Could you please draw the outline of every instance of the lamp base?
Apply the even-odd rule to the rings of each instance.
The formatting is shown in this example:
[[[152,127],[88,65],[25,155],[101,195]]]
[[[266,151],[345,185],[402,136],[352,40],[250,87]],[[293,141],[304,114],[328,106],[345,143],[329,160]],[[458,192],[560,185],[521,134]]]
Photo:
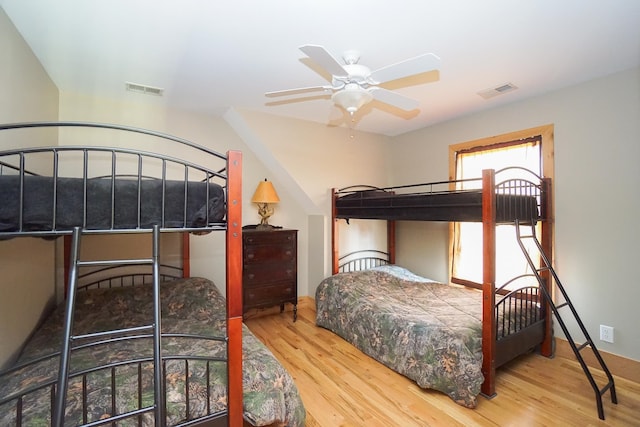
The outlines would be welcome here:
[[[282,227],[273,226],[269,224],[258,224],[255,229],[257,230],[264,231],[268,231],[275,230],[276,228],[280,228]]]
[[[247,225],[243,226],[243,229],[248,230],[253,230],[268,231],[280,229],[284,228],[281,226],[276,226],[268,224],[258,224],[256,225]]]

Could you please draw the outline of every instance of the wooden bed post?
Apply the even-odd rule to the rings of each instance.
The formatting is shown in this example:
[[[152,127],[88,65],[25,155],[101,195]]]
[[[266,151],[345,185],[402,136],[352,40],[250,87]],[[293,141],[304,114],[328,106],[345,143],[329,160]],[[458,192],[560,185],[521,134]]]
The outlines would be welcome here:
[[[229,427],[239,427],[243,426],[242,343],[242,207],[242,154],[238,151],[228,151],[227,156],[227,219],[226,242],[226,287],[227,309],[228,361],[228,403]]]
[[[553,224],[551,200],[551,180],[548,178],[543,178],[542,182],[541,201],[541,213],[543,220],[541,224],[541,245],[546,256],[550,262],[553,262],[552,252],[553,246],[552,244],[553,240]],[[541,355],[548,357],[553,357],[553,340],[552,317],[552,311],[546,298],[542,298],[545,310],[545,323],[544,336],[540,350]],[[545,286],[549,295],[553,297],[553,283],[552,276],[548,270],[541,272],[541,276],[544,278]]]
[[[331,211],[331,228],[332,236],[331,234],[332,248],[332,274],[337,274],[339,267],[339,248],[338,233],[339,233],[336,215],[336,200],[337,196],[335,187],[331,191],[332,195],[331,198],[332,202]]]
[[[483,222],[483,266],[482,343],[483,355],[482,370],[484,381],[481,387],[482,393],[489,398],[495,396],[495,367],[496,338],[494,306],[495,302],[495,251],[496,247],[495,234],[496,221],[495,202],[495,170],[483,170],[482,212]]]
[[[391,265],[396,263],[396,237],[395,239],[396,221],[394,220],[387,220],[387,245],[388,261]]]

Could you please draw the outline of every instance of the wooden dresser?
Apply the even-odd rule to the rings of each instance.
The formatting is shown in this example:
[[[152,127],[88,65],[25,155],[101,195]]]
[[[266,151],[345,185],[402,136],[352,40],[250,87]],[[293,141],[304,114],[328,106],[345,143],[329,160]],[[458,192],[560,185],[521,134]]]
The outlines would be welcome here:
[[[280,311],[283,312],[285,303],[293,303],[293,321],[297,320],[297,230],[277,229],[264,231],[246,228],[243,232],[243,315],[251,308],[266,308],[280,304]]]

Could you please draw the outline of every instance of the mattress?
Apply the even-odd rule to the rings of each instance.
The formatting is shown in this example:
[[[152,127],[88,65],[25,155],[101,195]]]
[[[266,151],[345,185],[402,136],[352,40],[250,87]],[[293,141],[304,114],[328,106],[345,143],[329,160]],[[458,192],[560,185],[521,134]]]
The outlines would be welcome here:
[[[344,218],[434,221],[482,222],[482,190],[477,190],[431,193],[394,194],[380,190],[376,191],[366,190],[343,195],[336,199],[336,218]],[[528,221],[539,218],[537,198],[533,196],[501,194],[496,194],[496,223],[513,222],[517,219],[524,221]]]
[[[16,175],[0,176],[0,226],[0,232],[71,230],[75,225],[91,230],[150,228],[155,223],[164,228],[198,228],[222,221],[225,215],[225,201],[222,187],[214,183],[192,182],[152,179],[142,179],[139,186],[137,179],[112,179],[96,178],[86,180],[86,190],[82,178],[59,178],[55,181],[52,177],[24,176],[24,186],[21,197],[20,177]]]

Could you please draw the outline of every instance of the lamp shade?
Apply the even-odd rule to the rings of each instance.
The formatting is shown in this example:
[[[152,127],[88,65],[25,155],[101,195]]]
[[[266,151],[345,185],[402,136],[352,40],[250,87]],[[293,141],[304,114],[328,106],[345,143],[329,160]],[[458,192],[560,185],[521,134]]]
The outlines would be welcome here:
[[[257,187],[251,200],[251,202],[256,203],[267,203],[269,204],[278,203],[280,200],[272,183],[272,182],[265,180],[260,182]]]

